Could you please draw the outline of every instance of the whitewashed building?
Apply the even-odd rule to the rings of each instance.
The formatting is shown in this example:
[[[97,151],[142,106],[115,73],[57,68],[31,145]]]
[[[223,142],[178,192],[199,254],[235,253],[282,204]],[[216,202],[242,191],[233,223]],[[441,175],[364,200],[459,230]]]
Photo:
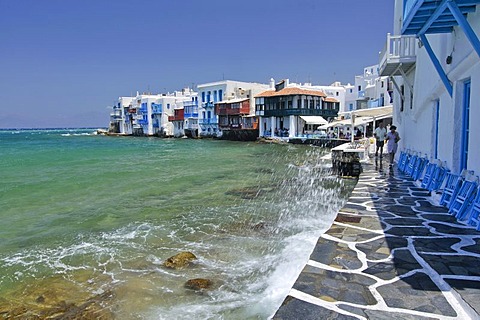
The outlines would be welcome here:
[[[132,123],[133,119],[132,116],[131,109],[133,105],[134,97],[119,97],[117,101],[113,106],[112,114],[111,112],[110,117],[110,121],[109,132],[127,135],[132,134]]]
[[[271,78],[270,89],[255,96],[255,102],[256,114],[259,118],[259,137],[296,137],[304,135],[309,131],[314,131],[317,127],[326,123],[337,116],[340,107],[340,101],[335,98],[338,92],[338,98],[341,91],[343,97],[346,90],[342,87],[334,87],[330,86],[322,88],[333,88],[332,92],[334,97],[329,96],[323,91],[321,86],[313,86],[310,84],[302,85],[294,83],[290,83],[288,78],[277,83]]]
[[[187,88],[180,91],[176,91],[172,93],[156,94],[137,94],[133,102],[133,107],[136,111],[133,117],[133,134],[138,135],[145,135],[150,136],[154,135],[161,136],[174,136],[174,131],[173,124],[169,121],[169,117],[174,115],[174,109],[182,107],[186,104],[190,106],[197,103],[197,93],[188,88]]]
[[[355,90],[357,95],[356,99],[356,103],[353,110],[366,109],[391,105],[391,94],[392,88],[389,81],[389,77],[379,75],[379,65],[366,66],[362,75],[355,76]],[[348,112],[352,110],[344,110]]]
[[[438,159],[444,162],[451,171],[459,174],[463,169],[474,170],[478,176],[480,169],[480,149],[475,143],[473,127],[480,119],[480,55],[480,42],[478,38],[480,31],[480,1],[463,1],[457,0],[443,1],[395,0],[394,35],[388,34],[386,46],[380,57],[380,75],[391,77],[394,87],[394,122],[402,139],[399,143],[399,148],[426,155],[431,159]]]
[[[221,102],[227,103],[228,101],[236,99],[249,99],[251,108],[250,115],[255,115],[254,102],[253,96],[268,89],[268,85],[264,84],[226,80],[196,85],[200,102],[198,106],[198,135],[201,137],[215,137],[221,135],[221,130],[219,126],[219,117],[215,112],[215,104]]]

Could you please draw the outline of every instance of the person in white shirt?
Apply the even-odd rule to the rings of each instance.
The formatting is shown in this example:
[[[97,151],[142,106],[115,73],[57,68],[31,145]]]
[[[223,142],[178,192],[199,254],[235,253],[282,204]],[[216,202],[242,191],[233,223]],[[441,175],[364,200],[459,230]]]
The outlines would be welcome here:
[[[382,158],[383,152],[384,142],[386,137],[387,131],[385,127],[383,122],[380,122],[378,127],[376,128],[375,132],[376,144],[376,148],[375,157],[378,157],[379,150],[380,152],[380,158]]]

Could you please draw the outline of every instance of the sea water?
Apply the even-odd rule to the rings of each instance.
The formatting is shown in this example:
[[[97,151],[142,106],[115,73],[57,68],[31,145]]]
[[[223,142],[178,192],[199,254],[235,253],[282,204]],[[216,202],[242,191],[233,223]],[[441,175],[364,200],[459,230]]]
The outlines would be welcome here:
[[[102,304],[117,319],[266,319],[272,316],[280,305],[307,261],[317,239],[331,224],[338,210],[344,203],[353,185],[332,175],[319,158],[328,150],[315,147],[215,140],[167,139],[140,137],[112,137],[95,135],[93,130],[1,130],[0,135],[0,310],[28,310],[47,309],[64,302],[80,305],[92,298],[108,291],[110,299]],[[198,259],[189,267],[177,270],[165,268],[162,263],[168,258],[182,251],[192,252]],[[205,277],[213,282],[212,289],[195,291],[185,287],[186,280]]]

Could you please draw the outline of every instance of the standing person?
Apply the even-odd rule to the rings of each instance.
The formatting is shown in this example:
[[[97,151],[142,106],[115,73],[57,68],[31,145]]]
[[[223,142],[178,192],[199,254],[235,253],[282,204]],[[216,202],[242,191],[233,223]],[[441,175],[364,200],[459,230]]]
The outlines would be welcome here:
[[[390,156],[390,165],[388,166],[392,167],[394,159],[394,157],[398,147],[398,141],[401,139],[397,131],[396,133],[396,126],[392,125],[390,127],[390,132],[388,132],[385,141],[388,141],[387,146],[387,150]]]
[[[380,151],[380,158],[382,158],[383,154],[384,141],[385,141],[387,133],[387,131],[385,127],[383,122],[380,122],[379,124],[379,128],[378,126],[375,131],[376,147],[375,157],[379,156],[378,155],[379,149]]]

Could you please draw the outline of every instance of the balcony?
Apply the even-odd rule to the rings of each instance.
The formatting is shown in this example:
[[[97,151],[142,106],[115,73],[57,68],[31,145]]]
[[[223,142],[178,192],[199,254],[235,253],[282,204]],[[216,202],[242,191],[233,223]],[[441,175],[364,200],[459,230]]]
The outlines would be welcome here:
[[[274,116],[278,117],[283,116],[288,116],[292,115],[299,116],[316,116],[329,117],[333,117],[337,116],[338,112],[338,110],[320,109],[283,109],[279,110],[265,110],[264,112],[264,116],[267,117]]]
[[[204,119],[199,119],[199,124],[202,125],[217,125],[218,123],[217,119],[215,118],[208,118]]]
[[[185,105],[184,108],[184,118],[198,118],[198,106],[196,105]]]
[[[184,119],[183,113],[182,115],[169,116],[168,119],[169,122],[176,121],[183,121]]]
[[[218,115],[245,115],[249,114],[250,110],[250,109],[249,105],[243,105],[240,107],[221,107],[217,105],[215,112]]]
[[[387,33],[387,41],[384,48],[380,54],[379,73],[380,76],[391,76],[402,75],[402,73],[406,74],[411,67],[416,64],[416,57],[418,45],[418,41],[415,35],[401,36],[393,36]]]
[[[403,35],[417,35],[439,33],[448,33],[452,32],[454,26],[458,25],[457,20],[452,13],[452,7],[458,8],[460,14],[465,16],[469,13],[475,12],[476,4],[480,4],[480,0],[455,0],[449,1],[427,0],[404,0],[404,10],[402,32]]]
[[[121,114],[120,115],[117,113],[111,113],[110,116],[111,121],[121,121],[123,118]]]
[[[208,103],[203,103],[204,108],[213,108],[215,106],[214,103],[215,102],[206,102]]]

